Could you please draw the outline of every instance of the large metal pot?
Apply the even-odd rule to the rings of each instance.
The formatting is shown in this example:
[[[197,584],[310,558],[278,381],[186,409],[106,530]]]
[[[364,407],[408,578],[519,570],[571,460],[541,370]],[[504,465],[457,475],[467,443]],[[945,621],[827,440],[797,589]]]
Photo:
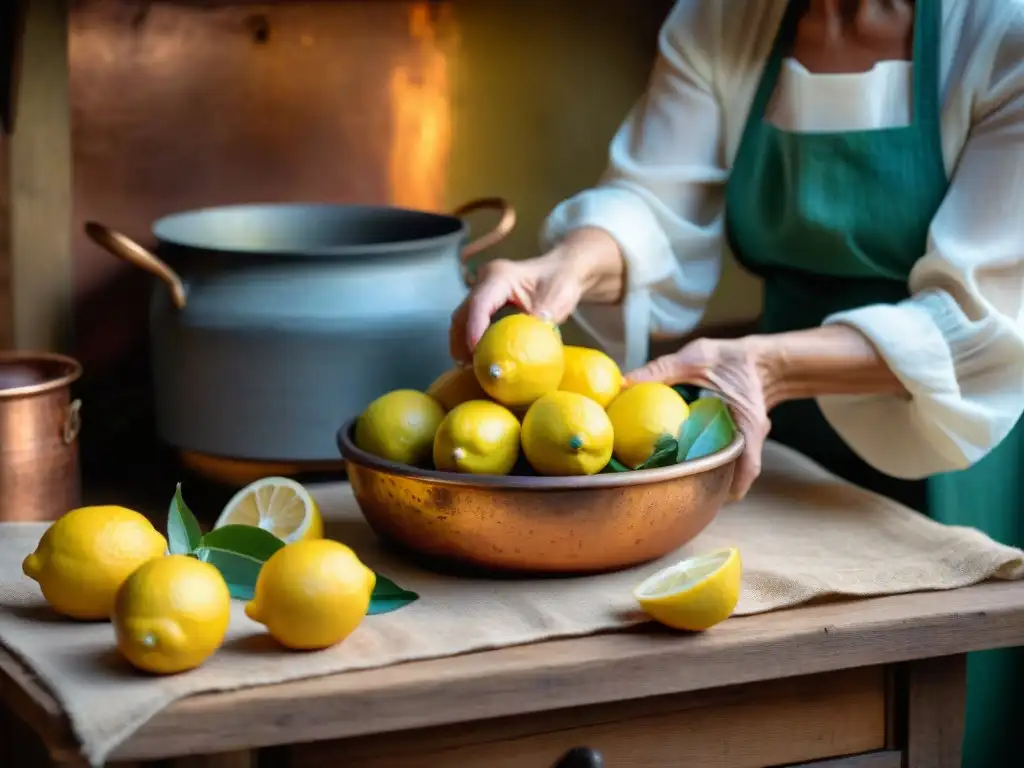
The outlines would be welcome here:
[[[505,237],[513,228],[516,214],[506,201],[497,198],[473,201],[446,215],[387,207],[295,204],[245,205],[205,209],[168,216],[155,223],[156,254],[99,222],[85,224],[88,237],[110,252],[160,279],[151,299],[150,328],[157,432],[161,438],[216,476],[226,466],[258,462],[257,475],[270,461],[294,470],[338,461],[333,432],[383,392],[400,387],[424,388],[449,365],[448,332],[451,312],[466,295],[467,260]],[[482,209],[496,209],[502,216],[495,229],[467,244],[466,214]],[[232,472],[236,484],[245,473]]]

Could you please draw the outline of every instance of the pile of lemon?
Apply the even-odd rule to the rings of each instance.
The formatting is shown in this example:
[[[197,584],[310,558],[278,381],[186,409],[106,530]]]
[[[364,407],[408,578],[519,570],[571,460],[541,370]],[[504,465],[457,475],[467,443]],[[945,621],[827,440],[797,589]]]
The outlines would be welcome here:
[[[595,349],[563,345],[556,325],[521,313],[502,318],[487,329],[476,348],[472,368],[457,368],[443,374],[424,392],[406,389],[389,392],[369,405],[357,422],[354,437],[357,447],[383,459],[412,466],[434,466],[437,470],[471,474],[508,475],[517,467],[521,454],[536,473],[548,476],[590,475],[603,471],[613,457],[628,468],[637,468],[650,458],[662,436],[676,436],[690,413],[686,401],[672,388],[660,383],[643,383],[627,387],[615,361]]]
[[[168,542],[141,513],[119,506],[91,506],[72,510],[50,525],[35,548],[23,561],[23,573],[38,583],[45,600],[58,614],[83,621],[111,621],[117,649],[128,662],[140,670],[157,674],[177,674],[200,666],[223,645],[231,620],[231,593],[219,569],[193,555],[168,554]],[[228,504],[214,527],[252,524],[272,532],[286,543],[260,567],[252,600],[245,605],[245,613],[287,649],[320,650],[341,642],[358,627],[368,612],[377,577],[346,545],[324,538],[319,508],[306,489],[286,478],[264,478],[241,490]]]

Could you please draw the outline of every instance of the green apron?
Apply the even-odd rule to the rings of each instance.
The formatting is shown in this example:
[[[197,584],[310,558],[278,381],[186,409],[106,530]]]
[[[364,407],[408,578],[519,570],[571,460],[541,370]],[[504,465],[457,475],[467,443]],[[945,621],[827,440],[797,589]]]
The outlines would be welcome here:
[[[909,297],[908,278],[913,265],[925,252],[928,228],[949,187],[943,160],[940,129],[940,80],[941,0],[917,0],[914,36],[912,125],[898,128],[793,134],[776,128],[763,119],[785,56],[790,48],[803,3],[790,2],[762,76],[727,186],[726,219],[730,244],[740,263],[763,279],[766,297],[761,330],[769,334],[816,327],[831,313],[874,304],[899,302]],[[1024,545],[1024,481],[1019,480],[1024,450],[1024,431],[1020,423],[1003,443],[972,468],[919,481],[903,481],[883,475],[858,458],[828,424],[813,399],[784,404],[773,411],[771,438],[797,449],[840,476],[924,512],[941,522],[978,528],[1006,544]],[[1017,649],[972,654],[968,667],[968,710],[964,765],[973,768],[995,768],[1021,764],[1010,756],[1015,727],[1024,721],[1024,655]]]

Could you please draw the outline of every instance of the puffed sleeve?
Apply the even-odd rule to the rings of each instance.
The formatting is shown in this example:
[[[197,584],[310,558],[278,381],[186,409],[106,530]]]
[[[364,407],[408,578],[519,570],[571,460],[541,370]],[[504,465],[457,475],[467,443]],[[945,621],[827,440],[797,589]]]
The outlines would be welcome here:
[[[894,305],[875,305],[833,315],[824,322],[850,324],[869,337],[906,388],[910,396],[838,397],[821,398],[818,403],[831,425],[866,462],[891,476],[913,479],[967,467],[981,459],[1009,433],[1024,411],[1024,126],[1024,24],[1017,4],[1013,4],[1012,23],[1000,25],[1006,32],[986,53],[993,58],[991,76],[976,100],[972,130],[956,167],[949,192],[931,225],[927,250],[910,274],[911,299]]]
[[[542,233],[542,245],[549,248],[575,229],[592,226],[605,230],[618,242],[626,261],[626,290],[619,306],[583,305],[575,318],[627,370],[646,362],[650,334],[662,332],[680,336],[696,326],[720,277],[723,240],[724,185],[728,174],[721,164],[721,110],[712,89],[712,62],[719,32],[719,0],[679,0],[659,34],[659,55],[646,93],[631,112],[610,144],[608,168],[599,185],[560,204],[549,217]]]

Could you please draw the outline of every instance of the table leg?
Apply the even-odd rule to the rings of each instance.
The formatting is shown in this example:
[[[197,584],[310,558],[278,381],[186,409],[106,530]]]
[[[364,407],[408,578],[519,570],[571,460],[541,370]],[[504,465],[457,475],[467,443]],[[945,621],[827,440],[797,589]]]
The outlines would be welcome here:
[[[0,766],[23,766],[46,765],[50,759],[42,743],[33,731],[15,715],[4,707],[0,705]]]
[[[907,756],[906,768],[960,768],[962,759],[962,745],[964,734],[966,698],[966,655],[961,654],[912,662],[908,666],[907,693]]]

